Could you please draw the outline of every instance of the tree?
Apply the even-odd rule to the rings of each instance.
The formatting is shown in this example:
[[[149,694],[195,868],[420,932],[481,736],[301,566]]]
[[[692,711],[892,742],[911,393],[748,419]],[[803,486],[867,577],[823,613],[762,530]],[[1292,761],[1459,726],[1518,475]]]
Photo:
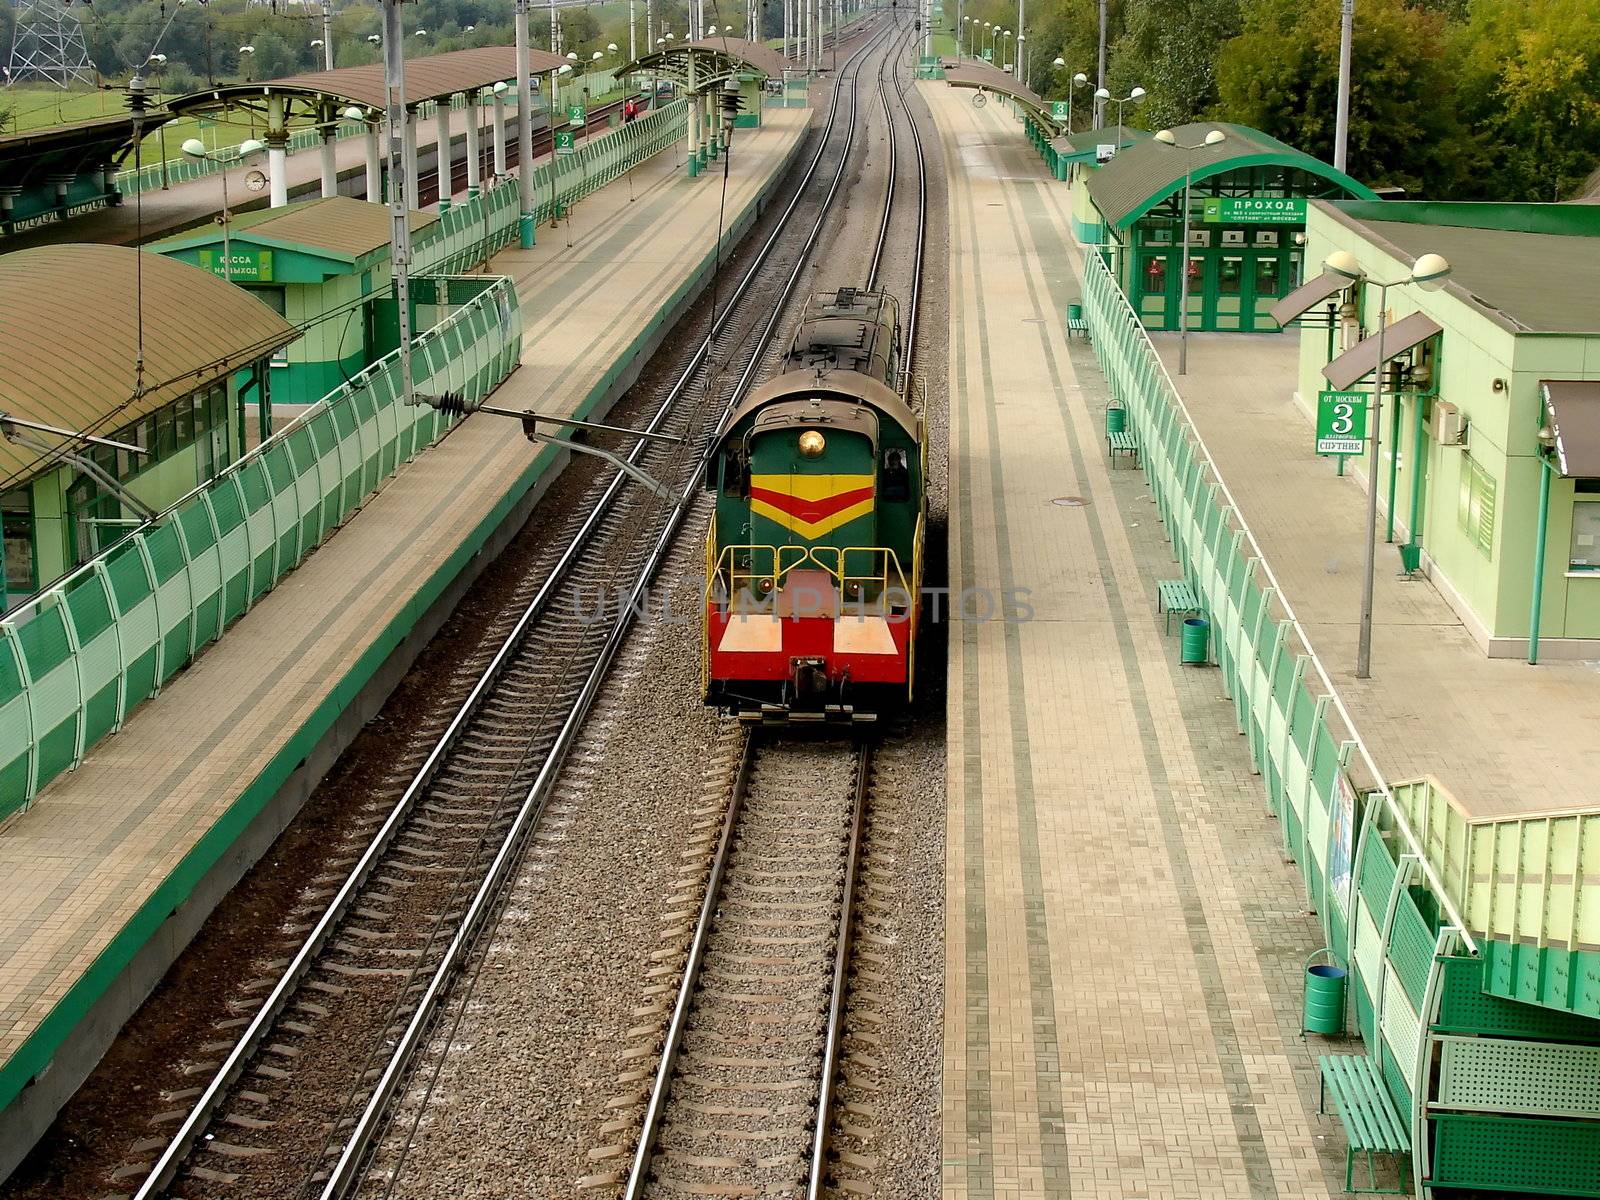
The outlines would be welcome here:
[[[1436,11],[1407,7],[1402,0],[1360,0],[1353,42],[1348,166],[1351,174],[1369,184],[1403,186],[1408,192],[1437,196],[1456,194],[1471,173],[1480,153],[1480,140],[1463,127],[1450,100],[1455,84],[1446,61],[1446,18]],[[1339,50],[1339,0],[1248,0],[1241,34],[1222,45],[1216,60],[1217,100],[1211,113],[1218,118],[1253,126],[1328,162],[1333,158]]]
[[[1486,143],[1487,153],[1470,194],[1496,199],[1555,200],[1582,193],[1586,178],[1600,162],[1600,25],[1588,0],[1472,0],[1466,23],[1457,29],[1452,46],[1458,85],[1456,101],[1464,118]]]
[[[1145,88],[1150,97],[1141,119],[1153,129],[1190,122],[1214,107],[1217,97],[1215,58],[1219,48],[1240,32],[1239,0],[1130,0],[1126,32],[1117,42],[1113,67],[1108,73],[1108,87],[1117,95],[1127,95],[1135,85]]]

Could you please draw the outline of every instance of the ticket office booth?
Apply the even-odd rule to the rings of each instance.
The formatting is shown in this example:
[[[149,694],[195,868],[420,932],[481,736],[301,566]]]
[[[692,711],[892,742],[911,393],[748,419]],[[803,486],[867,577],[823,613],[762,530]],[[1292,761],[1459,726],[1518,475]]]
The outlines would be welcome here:
[[[1257,226],[1191,225],[1189,253],[1188,327],[1192,330],[1277,332],[1279,327],[1268,314],[1273,304],[1300,283],[1303,253],[1290,230]],[[1184,258],[1181,225],[1167,222],[1136,226],[1135,269],[1131,281],[1137,312],[1149,330],[1177,329]]]

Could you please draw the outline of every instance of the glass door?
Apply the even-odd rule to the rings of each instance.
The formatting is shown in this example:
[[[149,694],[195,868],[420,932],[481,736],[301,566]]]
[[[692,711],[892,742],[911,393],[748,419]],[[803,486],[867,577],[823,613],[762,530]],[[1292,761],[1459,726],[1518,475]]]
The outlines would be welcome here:
[[[1178,259],[1178,251],[1169,248],[1155,251],[1149,250],[1140,251],[1136,284],[1138,315],[1148,329],[1170,329],[1176,325],[1176,295],[1177,271],[1173,265]]]

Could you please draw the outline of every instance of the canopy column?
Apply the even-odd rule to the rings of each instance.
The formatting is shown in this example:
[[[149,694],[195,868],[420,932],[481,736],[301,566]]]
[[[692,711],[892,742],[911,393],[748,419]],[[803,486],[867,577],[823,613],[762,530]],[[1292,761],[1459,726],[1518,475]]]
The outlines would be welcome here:
[[[450,210],[453,187],[453,162],[451,117],[453,96],[442,96],[436,102],[436,166],[438,209],[441,213]]]
[[[335,152],[335,140],[338,132],[334,110],[331,105],[324,105],[319,115],[319,142],[321,195],[325,198],[338,195],[338,179]]]
[[[383,195],[379,140],[379,124],[377,119],[370,117],[366,120],[364,135],[366,199],[370,202],[382,204],[386,201]]]
[[[271,207],[282,207],[288,204],[287,173],[287,150],[288,134],[285,124],[285,102],[281,96],[268,96],[267,115],[268,126],[264,138],[268,151],[269,194]]]
[[[506,113],[504,93],[500,88],[504,85],[497,85],[493,95],[493,129],[492,133],[493,151],[493,172],[498,177],[505,177],[507,173],[506,128]]]
[[[407,107],[405,111],[404,142],[405,172],[405,192],[404,201],[408,208],[421,209],[417,165],[418,152],[417,141],[417,123],[418,115],[414,107]]]
[[[468,199],[476,198],[481,190],[481,123],[483,112],[481,92],[468,92],[466,144]]]

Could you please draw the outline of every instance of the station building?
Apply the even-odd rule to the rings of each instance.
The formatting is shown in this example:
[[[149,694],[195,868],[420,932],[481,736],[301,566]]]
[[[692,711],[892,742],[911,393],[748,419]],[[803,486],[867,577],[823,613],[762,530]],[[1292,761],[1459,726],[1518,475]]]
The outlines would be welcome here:
[[[1180,274],[1183,269],[1183,205],[1187,191],[1189,206],[1189,330],[1277,331],[1270,308],[1301,281],[1303,255],[1298,236],[1304,233],[1308,202],[1326,198],[1377,199],[1372,190],[1337,169],[1258,130],[1233,123],[1199,122],[1172,129],[1176,146],[1152,137],[1131,139],[1110,160],[1092,167],[1085,161],[1074,186],[1075,231],[1084,243],[1101,247],[1131,304],[1149,330],[1179,328]],[[1221,142],[1207,146],[1205,138],[1215,132],[1223,133]]]
[[[124,247],[72,243],[0,254],[0,508],[3,512],[6,608],[72,570],[128,530],[214,476],[243,452],[248,406],[268,404],[269,361],[298,331],[268,306],[211,274],[173,259]],[[102,446],[31,427],[35,425],[95,435],[141,448],[142,453]],[[142,357],[142,376],[133,366]]]
[[[1307,282],[1303,305],[1298,393],[1308,407],[1326,390],[1370,390],[1378,356],[1374,332],[1387,322],[1379,487],[1391,541],[1407,543],[1404,565],[1425,569],[1487,655],[1600,658],[1600,207],[1564,204],[1320,201],[1309,206],[1306,262],[1319,265],[1335,249],[1353,253],[1367,279],[1358,284],[1331,272]],[[1417,257],[1440,253],[1453,268],[1442,288],[1392,287],[1383,313],[1374,281],[1404,281]],[[1536,619],[1540,638],[1529,646]]]
[[[1068,133],[1053,139],[1050,144],[1055,154],[1053,169],[1056,178],[1070,184],[1072,201],[1070,217],[1073,235],[1081,245],[1101,245],[1106,239],[1102,220],[1089,197],[1086,181],[1089,176],[1125,149],[1152,136],[1150,131],[1129,125],[1090,129]]]
[[[246,213],[230,222],[225,263],[223,233],[211,225],[158,241],[150,248],[232,282],[304,331],[299,338],[278,350],[271,359],[270,403],[280,411],[312,404],[400,345],[397,315],[390,285],[391,215],[386,208],[339,195]],[[410,212],[412,237],[421,244],[440,220],[436,213]],[[270,409],[261,433],[271,432]]]

